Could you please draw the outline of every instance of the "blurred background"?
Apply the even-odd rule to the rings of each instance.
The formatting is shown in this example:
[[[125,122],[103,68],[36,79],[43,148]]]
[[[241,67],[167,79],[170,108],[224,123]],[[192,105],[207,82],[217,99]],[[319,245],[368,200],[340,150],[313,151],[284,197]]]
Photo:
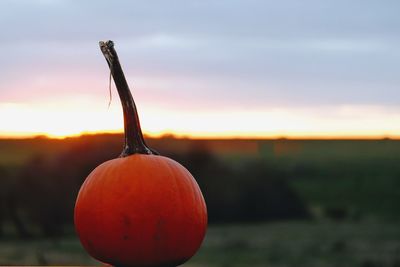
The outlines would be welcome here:
[[[189,169],[199,183],[207,203],[210,223],[205,241],[197,255],[183,266],[354,266],[367,267],[400,266],[400,106],[399,75],[400,19],[398,15],[400,4],[396,1],[319,1],[315,0],[251,1],[132,1],[2,0],[0,4],[1,55],[0,68],[0,265],[93,265],[100,264],[88,256],[79,243],[73,227],[73,206],[80,186],[89,173],[100,163],[118,156],[123,146],[123,122],[119,100],[113,84],[109,97],[109,69],[98,47],[98,40],[113,39],[135,99],[148,144],[162,154],[176,160]]]

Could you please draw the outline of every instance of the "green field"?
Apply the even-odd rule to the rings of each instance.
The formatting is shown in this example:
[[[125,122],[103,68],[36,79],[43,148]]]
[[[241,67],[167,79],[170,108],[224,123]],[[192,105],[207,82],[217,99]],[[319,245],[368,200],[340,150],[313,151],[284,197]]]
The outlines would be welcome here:
[[[276,267],[285,266],[326,267],[330,266],[355,267],[400,266],[400,227],[396,224],[383,224],[374,222],[352,223],[308,222],[279,222],[266,224],[232,225],[211,226],[208,231],[207,236],[198,254],[183,266],[267,266]],[[94,265],[99,263],[90,258],[84,251],[75,237],[65,237],[57,240],[45,240],[41,239],[29,241],[9,239],[0,241],[0,264],[23,265]]]
[[[320,217],[330,210],[341,210],[348,219],[375,218],[388,221],[400,219],[400,180],[400,141],[386,139],[378,140],[263,140],[253,141],[257,145],[254,153],[240,153],[240,142],[250,144],[252,142],[243,140],[237,143],[231,142],[231,153],[220,154],[227,164],[238,169],[252,161],[260,161],[270,173],[276,173],[285,178],[308,205],[316,217]]]
[[[209,187],[209,203],[220,212],[218,204],[224,200],[233,211],[243,205],[242,199],[259,202],[261,208],[268,200],[259,189],[278,185],[267,181],[284,180],[284,191],[289,187],[299,197],[297,201],[310,211],[310,218],[302,220],[235,223],[210,225],[205,242],[199,252],[186,266],[308,266],[344,266],[375,267],[381,266],[400,267],[400,141],[396,140],[198,140],[165,138],[148,140],[152,147],[188,166],[201,178],[200,186]],[[90,170],[100,162],[117,156],[121,148],[122,135],[101,135],[61,140],[51,140],[43,138],[24,140],[0,140],[0,200],[13,190],[13,196],[20,200],[20,218],[32,220],[25,223],[28,230],[33,229],[34,238],[23,240],[17,238],[10,214],[0,209],[0,221],[11,228],[3,227],[4,236],[0,238],[0,265],[92,265],[97,263],[84,252],[72,230],[53,238],[38,234],[40,225],[55,225],[57,221],[49,224],[45,221],[52,218],[53,210],[42,210],[41,205],[48,202],[47,186],[53,186],[61,193],[54,194],[55,211],[59,210],[58,202],[71,209],[76,195],[63,191],[73,179],[74,191]],[[28,164],[30,160],[39,155],[46,160],[43,169],[36,169],[36,162]],[[48,166],[54,172],[38,180],[34,173],[41,171],[45,174]],[[40,196],[42,202],[35,206],[23,205]],[[67,229],[72,229],[70,209],[65,218]],[[63,192],[69,199],[57,198]],[[25,170],[25,176],[19,176],[20,170]],[[207,153],[211,155],[212,161],[207,161]],[[31,192],[25,199],[20,196]],[[273,204],[279,208],[282,202]]]

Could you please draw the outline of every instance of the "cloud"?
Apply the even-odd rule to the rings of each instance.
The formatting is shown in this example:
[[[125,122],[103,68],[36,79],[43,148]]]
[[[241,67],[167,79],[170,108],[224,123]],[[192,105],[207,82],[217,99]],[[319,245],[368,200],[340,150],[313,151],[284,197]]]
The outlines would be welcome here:
[[[96,94],[96,90],[105,84],[109,73],[97,46],[97,40],[110,38],[115,40],[126,72],[133,84],[146,87],[148,91],[164,99],[172,95],[193,107],[201,105],[214,106],[218,105],[244,107],[283,105],[291,106],[360,104],[399,105],[400,93],[397,89],[400,79],[398,73],[400,54],[397,48],[400,44],[399,32],[400,22],[397,11],[400,4],[395,1],[380,3],[373,1],[326,1],[308,0],[299,2],[294,0],[276,1],[210,1],[120,1],[113,3],[106,1],[21,1],[0,1],[0,29],[2,33],[0,48],[3,52],[0,67],[0,100],[24,101],[25,96],[33,97],[42,95],[55,96],[73,90]],[[105,92],[99,89],[97,97]]]

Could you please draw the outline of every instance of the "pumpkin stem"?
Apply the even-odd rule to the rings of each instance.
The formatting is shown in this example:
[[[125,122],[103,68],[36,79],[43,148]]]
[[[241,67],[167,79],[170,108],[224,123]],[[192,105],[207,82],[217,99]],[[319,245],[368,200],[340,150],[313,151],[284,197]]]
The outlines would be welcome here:
[[[144,140],[137,111],[137,109],[126,80],[116,52],[114,48],[114,44],[111,40],[99,42],[100,48],[108,64],[116,86],[121,102],[123,110],[124,122],[125,141],[124,148],[120,157],[124,157],[135,154],[158,154],[147,146]]]

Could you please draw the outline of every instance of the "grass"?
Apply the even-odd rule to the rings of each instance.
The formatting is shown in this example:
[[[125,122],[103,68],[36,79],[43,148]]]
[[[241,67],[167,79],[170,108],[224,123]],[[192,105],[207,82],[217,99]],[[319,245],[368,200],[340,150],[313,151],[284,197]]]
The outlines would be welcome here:
[[[348,222],[336,223],[325,221],[317,222],[280,222],[265,224],[233,225],[223,225],[211,226],[208,231],[207,236],[199,252],[184,266],[188,267],[203,266],[269,266],[274,267],[289,266],[325,267],[335,266],[348,267],[389,266],[394,267],[400,265],[400,228],[396,223],[358,222]],[[40,240],[24,241],[9,239],[0,242],[0,265],[18,265],[95,265],[99,263],[90,258],[84,251],[75,236],[58,240]]]
[[[205,243],[198,255],[193,259],[192,263],[202,263],[208,266],[340,266],[391,266],[400,263],[400,228],[394,224],[382,224],[370,222],[356,223],[305,222],[286,222],[269,224],[241,226],[236,225],[215,227],[210,229]]]

